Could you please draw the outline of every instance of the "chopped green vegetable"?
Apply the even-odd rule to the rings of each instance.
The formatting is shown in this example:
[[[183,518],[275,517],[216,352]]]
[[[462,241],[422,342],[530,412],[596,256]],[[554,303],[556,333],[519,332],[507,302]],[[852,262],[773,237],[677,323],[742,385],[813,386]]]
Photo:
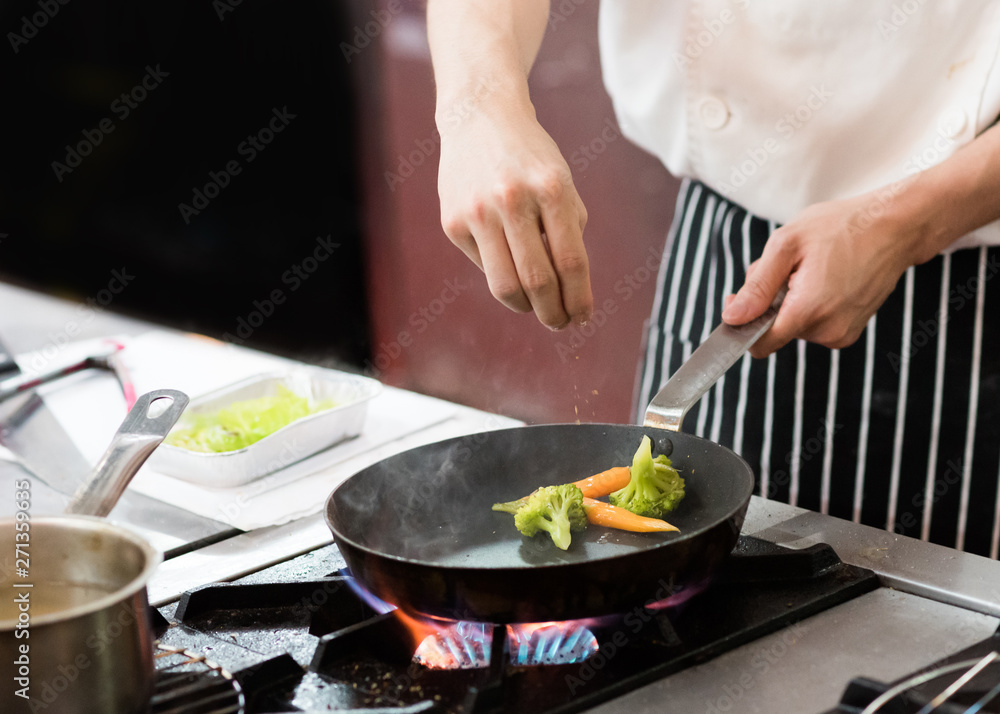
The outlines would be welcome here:
[[[685,481],[672,466],[670,460],[664,455],[660,455],[653,459],[651,452],[651,441],[648,436],[644,436],[634,456],[630,472],[630,481],[625,487],[610,494],[609,499],[612,504],[626,509],[638,515],[654,518],[661,518],[674,509],[684,496]]]
[[[563,550],[568,549],[571,541],[571,532],[586,529],[587,517],[583,507],[583,494],[580,488],[573,483],[539,488],[525,499],[504,503],[494,504],[493,510],[515,514],[515,526],[525,536],[532,537],[540,531],[548,532],[556,546]]]
[[[311,406],[309,399],[298,395],[283,385],[279,385],[277,395],[236,402],[214,413],[185,415],[180,425],[167,436],[164,443],[200,452],[216,453],[243,449],[298,419],[336,406],[331,399]]]

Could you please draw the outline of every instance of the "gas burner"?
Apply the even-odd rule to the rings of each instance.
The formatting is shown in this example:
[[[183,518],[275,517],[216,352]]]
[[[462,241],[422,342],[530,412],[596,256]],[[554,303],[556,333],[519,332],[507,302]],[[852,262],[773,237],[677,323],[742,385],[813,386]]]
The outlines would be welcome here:
[[[382,600],[361,586],[345,567],[339,574],[363,603],[379,614],[393,613],[408,631],[414,644],[413,661],[431,669],[476,669],[490,666],[494,633],[499,626],[481,622],[443,620],[405,612]],[[593,632],[587,626],[587,621],[564,621],[505,625],[505,635],[509,643],[509,661],[511,665],[530,666],[579,663],[598,651],[599,646]],[[652,610],[666,603],[655,603]]]
[[[846,690],[839,706],[828,714],[940,714],[1000,714],[1000,629],[994,636],[890,685],[863,678],[854,679]]]
[[[541,666],[579,663],[598,652],[599,645],[593,632],[583,623],[575,621],[505,625],[508,648],[508,662],[515,666]],[[419,633],[429,627],[433,630],[424,637],[414,652],[413,661],[431,669],[466,669],[487,668],[490,664],[495,626],[465,621],[444,625],[425,622],[411,624]]]

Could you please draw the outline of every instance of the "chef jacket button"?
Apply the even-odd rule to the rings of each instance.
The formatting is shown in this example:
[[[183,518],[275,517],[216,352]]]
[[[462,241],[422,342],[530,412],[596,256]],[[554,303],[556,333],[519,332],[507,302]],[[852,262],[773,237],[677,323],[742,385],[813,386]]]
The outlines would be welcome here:
[[[941,135],[949,139],[956,139],[964,132],[968,124],[967,113],[959,109],[953,109],[947,111],[940,116],[938,123],[939,131]]]
[[[729,110],[725,103],[719,99],[714,97],[706,97],[700,102],[699,109],[699,113],[702,121],[707,128],[712,130],[716,130],[720,129],[726,125],[730,116]]]

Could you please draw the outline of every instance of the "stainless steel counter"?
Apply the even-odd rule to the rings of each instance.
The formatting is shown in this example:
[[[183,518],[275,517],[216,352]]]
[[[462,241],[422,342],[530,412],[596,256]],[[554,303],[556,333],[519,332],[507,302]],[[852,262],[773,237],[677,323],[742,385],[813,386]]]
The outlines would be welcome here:
[[[1000,562],[960,552],[754,497],[743,532],[787,547],[802,548],[822,541],[831,544],[843,561],[874,570],[880,577],[883,587],[777,632],[593,709],[598,714],[647,714],[671,712],[718,714],[724,712],[787,714],[818,714],[836,706],[849,680],[860,675],[889,682],[992,635],[1000,624]]]

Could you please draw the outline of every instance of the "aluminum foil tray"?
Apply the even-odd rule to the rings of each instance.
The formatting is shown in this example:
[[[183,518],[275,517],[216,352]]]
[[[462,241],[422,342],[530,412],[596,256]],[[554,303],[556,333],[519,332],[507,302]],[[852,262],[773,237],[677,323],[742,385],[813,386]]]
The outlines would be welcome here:
[[[313,402],[332,400],[336,406],[299,419],[247,447],[238,450],[214,453],[198,452],[164,443],[155,450],[149,460],[149,467],[158,472],[205,486],[223,488],[240,486],[304,459],[361,433],[366,419],[368,402],[381,391],[382,385],[373,379],[328,369],[303,367],[291,370],[262,374],[222,388],[191,400],[185,414],[214,412],[234,402],[275,395],[280,384]],[[183,428],[185,420],[182,416],[177,428]]]

